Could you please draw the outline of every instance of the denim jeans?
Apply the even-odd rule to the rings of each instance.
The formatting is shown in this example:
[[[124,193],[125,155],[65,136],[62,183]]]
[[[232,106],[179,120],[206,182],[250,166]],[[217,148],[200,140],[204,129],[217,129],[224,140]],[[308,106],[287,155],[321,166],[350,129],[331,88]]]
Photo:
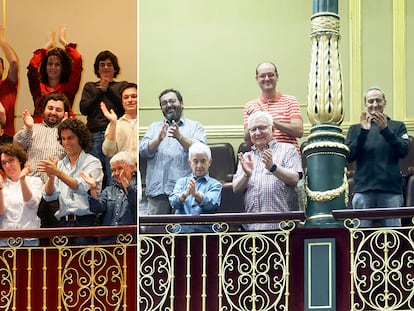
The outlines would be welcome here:
[[[104,176],[102,187],[103,190],[105,187],[110,185],[112,180],[112,174],[110,165],[109,161],[110,159],[103,154],[102,150],[102,146],[104,139],[104,131],[101,131],[97,132],[91,132],[91,149],[89,153],[94,156],[101,160]]]
[[[379,191],[369,191],[367,192],[359,193],[355,193],[353,198],[352,203],[354,209],[382,208],[391,207],[401,207],[403,204],[403,195],[394,193]],[[361,220],[361,224],[360,227],[372,227],[374,223],[378,223],[380,226],[391,227],[397,226],[401,226],[401,221],[398,217],[394,219],[370,220]]]

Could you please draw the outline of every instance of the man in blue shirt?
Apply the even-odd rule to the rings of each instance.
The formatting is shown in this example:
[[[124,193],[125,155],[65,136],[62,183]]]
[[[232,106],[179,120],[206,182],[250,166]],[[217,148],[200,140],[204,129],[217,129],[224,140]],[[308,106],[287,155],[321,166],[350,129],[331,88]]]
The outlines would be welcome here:
[[[169,197],[170,204],[175,210],[175,214],[191,214],[189,215],[199,214],[216,213],[221,201],[221,194],[222,186],[220,182],[209,176],[208,170],[212,162],[210,149],[207,145],[200,143],[195,143],[190,146],[188,161],[192,171],[190,175],[179,179],[176,184],[173,191]],[[187,225],[183,227],[181,232],[204,232],[212,231],[211,225]]]
[[[188,158],[188,149],[192,143],[197,142],[207,143],[205,131],[202,125],[198,122],[187,119],[183,115],[183,100],[179,91],[171,89],[167,89],[160,93],[159,100],[160,106],[164,116],[163,120],[152,123],[141,141],[139,147],[140,156],[147,160],[146,189],[146,193],[148,201],[148,214],[170,214],[172,211],[169,203],[168,196],[172,191],[177,180],[191,173],[191,169],[187,162]]]
[[[89,202],[91,211],[97,213],[103,213],[103,225],[108,226],[129,225],[133,225],[137,223],[137,175],[136,164],[133,156],[125,151],[121,151],[113,156],[110,161],[111,168],[113,179],[112,185],[107,187],[99,194],[97,193],[95,177],[81,173],[81,177],[87,182],[90,187],[90,191]],[[116,237],[103,237],[100,242],[107,243],[115,243]]]

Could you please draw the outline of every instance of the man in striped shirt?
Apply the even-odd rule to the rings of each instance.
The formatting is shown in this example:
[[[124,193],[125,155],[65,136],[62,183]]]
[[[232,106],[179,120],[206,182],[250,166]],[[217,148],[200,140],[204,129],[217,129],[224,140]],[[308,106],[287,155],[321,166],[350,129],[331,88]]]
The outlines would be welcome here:
[[[267,111],[272,116],[274,129],[273,136],[278,142],[282,142],[294,144],[300,155],[300,151],[297,139],[303,137],[303,121],[299,104],[296,97],[275,91],[279,76],[276,66],[272,63],[266,62],[258,65],[256,69],[256,80],[262,91],[261,97],[248,102],[245,106],[243,115],[245,132],[245,140],[247,144],[251,145],[250,136],[247,127],[248,116],[257,111]]]
[[[64,118],[68,118],[69,108],[69,101],[65,95],[56,93],[51,93],[45,96],[45,105],[43,108],[43,123],[35,123],[33,118],[28,110],[25,110],[22,115],[24,126],[14,135],[14,143],[20,144],[27,153],[30,166],[32,170],[31,175],[38,176],[42,179],[44,184],[48,179],[47,175],[38,171],[38,164],[40,160],[46,160],[50,158],[58,160],[62,159],[65,155],[65,151],[58,140],[58,132],[57,128]],[[61,224],[53,214],[59,209],[57,200],[49,202],[47,202],[42,199],[39,206],[38,215],[41,220],[41,227],[55,227]]]

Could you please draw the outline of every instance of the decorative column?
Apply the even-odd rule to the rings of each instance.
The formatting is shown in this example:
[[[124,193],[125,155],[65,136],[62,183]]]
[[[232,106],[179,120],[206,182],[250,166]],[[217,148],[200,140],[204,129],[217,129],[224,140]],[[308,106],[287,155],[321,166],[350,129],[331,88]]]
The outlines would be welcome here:
[[[336,221],[332,215],[332,210],[346,208],[348,197],[348,187],[345,164],[347,154],[349,150],[344,143],[344,138],[340,125],[343,120],[343,110],[342,79],[338,43],[340,38],[339,29],[338,0],[313,0],[313,14],[311,18],[312,30],[311,34],[312,46],[312,53],[308,86],[308,117],[312,125],[308,139],[308,143],[302,152],[307,161],[307,170],[305,174],[305,181],[307,200],[306,213],[307,217],[306,226],[330,227],[337,227],[343,224]]]

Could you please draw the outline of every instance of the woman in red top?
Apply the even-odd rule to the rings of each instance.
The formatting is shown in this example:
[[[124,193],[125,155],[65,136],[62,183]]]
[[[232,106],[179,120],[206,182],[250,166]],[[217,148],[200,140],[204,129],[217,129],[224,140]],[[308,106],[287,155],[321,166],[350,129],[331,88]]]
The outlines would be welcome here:
[[[64,46],[64,49],[56,47],[55,36],[53,32],[49,34],[49,39],[43,48],[37,49],[34,53],[28,67],[28,78],[30,89],[34,102],[34,116],[35,123],[41,123],[43,120],[42,108],[44,95],[54,92],[63,93],[69,99],[70,105],[70,116],[75,117],[72,109],[75,96],[78,90],[80,82],[82,69],[82,57],[76,49],[76,44],[67,42],[65,38],[66,34],[66,30],[62,25],[60,28],[59,42]]]

